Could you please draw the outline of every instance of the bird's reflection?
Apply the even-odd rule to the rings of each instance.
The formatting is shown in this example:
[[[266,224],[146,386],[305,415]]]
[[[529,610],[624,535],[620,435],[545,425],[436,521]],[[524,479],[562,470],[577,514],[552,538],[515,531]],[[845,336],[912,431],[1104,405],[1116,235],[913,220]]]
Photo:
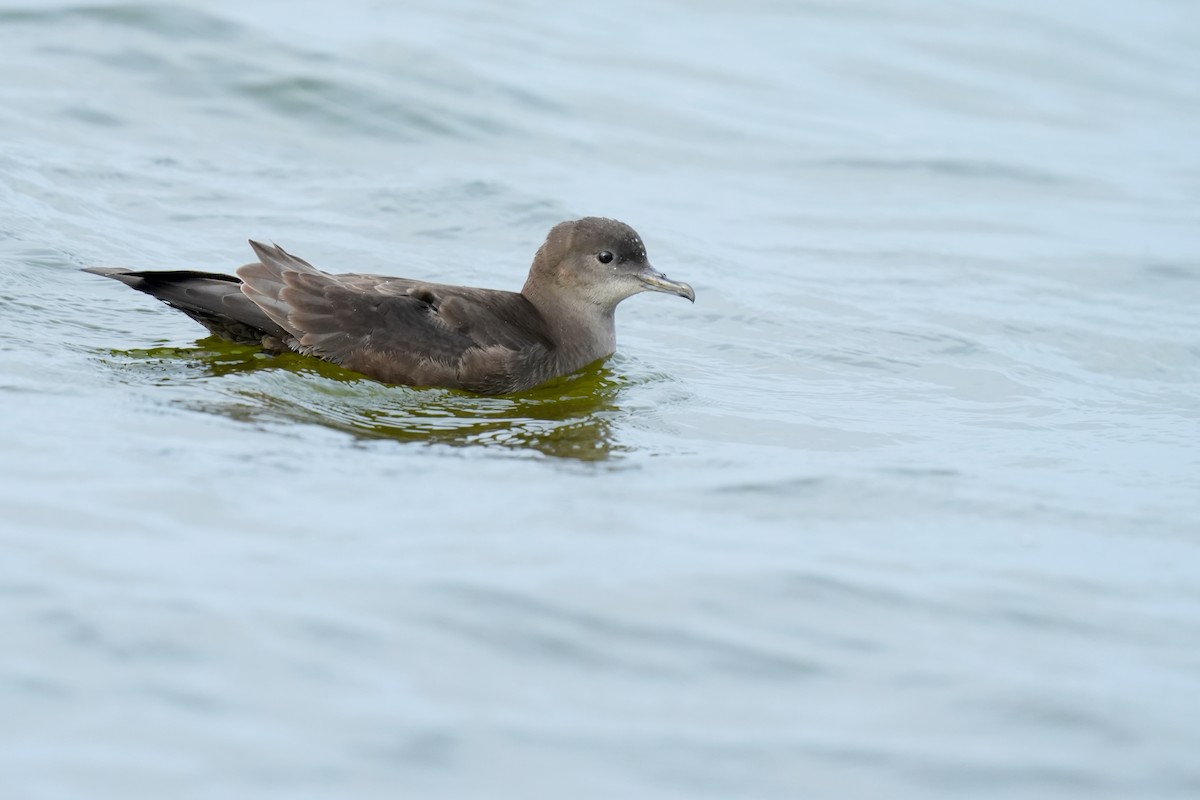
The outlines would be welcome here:
[[[483,397],[445,389],[419,389],[381,384],[317,359],[291,354],[269,356],[256,349],[208,337],[192,348],[161,348],[113,352],[124,361],[123,367],[148,370],[162,384],[197,378],[222,378],[218,392],[206,391],[203,398],[190,397],[183,401],[190,407],[244,421],[261,422],[284,421],[320,425],[362,438],[505,448],[538,452],[556,458],[595,461],[606,460],[622,450],[613,440],[612,421],[618,411],[617,400],[624,383],[604,366],[593,366],[519,395]]]

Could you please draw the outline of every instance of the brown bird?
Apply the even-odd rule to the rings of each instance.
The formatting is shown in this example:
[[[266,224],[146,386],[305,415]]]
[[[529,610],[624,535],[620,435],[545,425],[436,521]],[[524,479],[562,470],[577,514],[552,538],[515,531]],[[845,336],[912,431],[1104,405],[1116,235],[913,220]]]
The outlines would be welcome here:
[[[556,225],[536,253],[526,282],[520,293],[431,283],[379,275],[326,273],[273,245],[249,242],[260,260],[236,269],[236,276],[195,271],[133,271],[122,268],[89,268],[85,271],[114,278],[187,314],[219,337],[277,352],[287,349],[326,360],[386,383],[445,387],[486,394],[520,392],[611,355],[615,349],[614,309],[623,299],[647,290],[676,294],[695,302],[694,290],[686,283],[672,281],[650,266],[642,240],[630,226],[615,220],[589,217]]]

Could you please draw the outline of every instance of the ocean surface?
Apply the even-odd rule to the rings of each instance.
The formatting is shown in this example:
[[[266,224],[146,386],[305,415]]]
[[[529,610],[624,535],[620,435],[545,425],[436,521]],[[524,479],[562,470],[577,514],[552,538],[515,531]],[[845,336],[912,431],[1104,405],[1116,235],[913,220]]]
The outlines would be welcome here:
[[[0,796],[8,800],[228,798],[1200,798],[1200,5],[1190,2],[648,0],[610,3],[189,0],[175,3],[0,2]],[[522,396],[493,398],[384,385],[300,356],[272,357],[214,340],[186,317],[83,266],[228,270],[253,259],[246,239],[272,240],[319,266],[516,290],[549,227],[584,214],[621,218],[641,232],[655,267],[696,287],[696,305],[663,294],[634,297],[618,310],[618,353],[605,364]]]

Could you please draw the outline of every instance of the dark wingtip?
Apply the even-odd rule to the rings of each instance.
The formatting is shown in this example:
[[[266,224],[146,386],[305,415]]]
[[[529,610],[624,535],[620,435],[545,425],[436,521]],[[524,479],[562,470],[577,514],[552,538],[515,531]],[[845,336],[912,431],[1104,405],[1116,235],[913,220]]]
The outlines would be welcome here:
[[[249,242],[261,262],[265,264],[270,263],[274,264],[276,270],[304,272],[303,271],[321,272],[316,267],[304,260],[292,255],[276,243],[265,244],[252,239]]]
[[[263,243],[249,238],[248,242],[261,261],[271,256],[278,256],[280,249],[273,243],[269,245]]]
[[[117,280],[129,286],[136,288],[142,283],[142,276],[129,269],[121,267],[84,267],[81,271]]]

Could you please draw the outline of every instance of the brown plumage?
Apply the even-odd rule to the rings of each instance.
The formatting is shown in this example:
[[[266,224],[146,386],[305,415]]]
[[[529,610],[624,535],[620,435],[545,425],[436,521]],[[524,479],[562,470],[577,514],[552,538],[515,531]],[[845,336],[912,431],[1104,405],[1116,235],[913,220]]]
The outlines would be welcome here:
[[[250,242],[260,261],[238,268],[237,277],[196,271],[132,271],[119,268],[90,268],[86,271],[117,279],[186,313],[218,336],[275,350],[288,349],[327,360],[386,383],[446,387],[487,394],[519,392],[610,355],[615,349],[614,310],[622,299],[643,291],[661,291],[695,299],[690,285],[669,280],[650,266],[640,237],[631,227],[614,220],[591,217],[555,225],[536,255],[521,293],[438,284],[379,275],[326,273],[276,246]]]

